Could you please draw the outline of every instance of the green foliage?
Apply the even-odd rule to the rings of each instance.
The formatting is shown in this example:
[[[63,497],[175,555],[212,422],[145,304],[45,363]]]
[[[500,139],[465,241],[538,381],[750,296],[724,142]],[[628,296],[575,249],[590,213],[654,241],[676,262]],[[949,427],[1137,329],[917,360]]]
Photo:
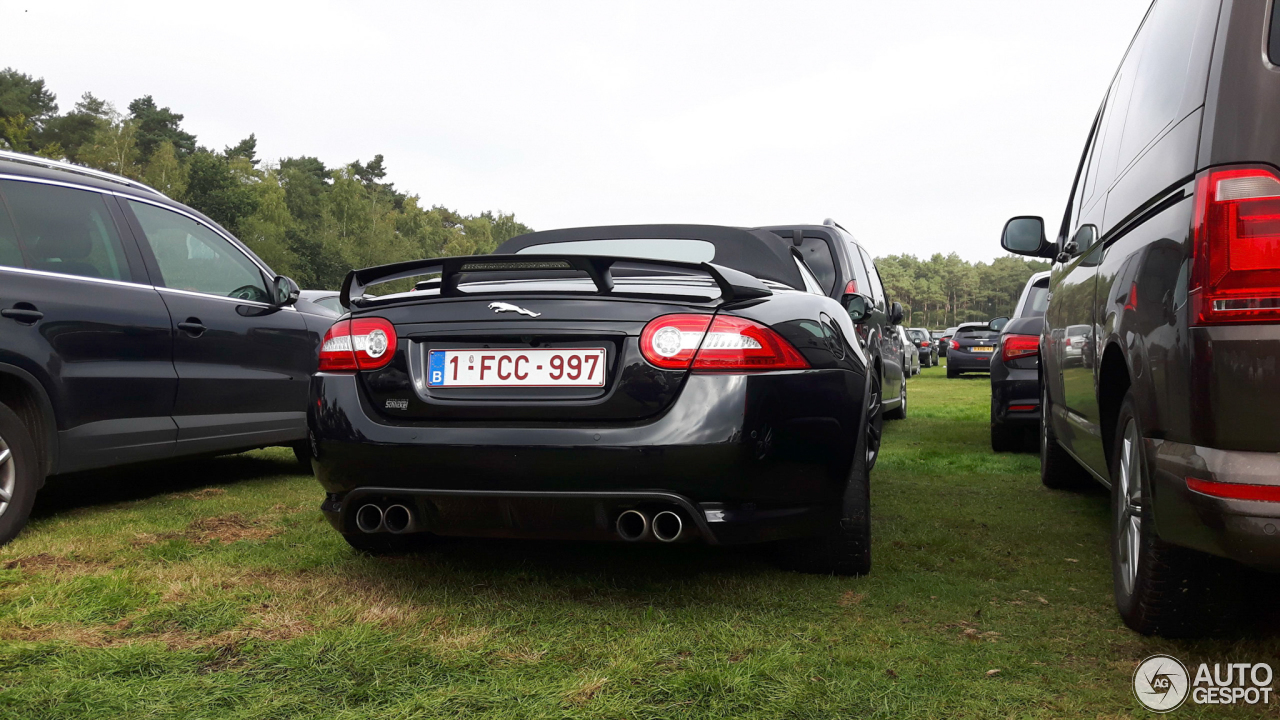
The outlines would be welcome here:
[[[889,297],[903,304],[906,325],[910,326],[936,328],[953,326],[961,322],[982,320],[1011,315],[1022,290],[1032,274],[1050,268],[1047,263],[1010,256],[998,258],[991,263],[970,264],[954,253],[946,256],[938,253],[925,261],[906,254],[877,258],[875,262]]]
[[[43,82],[8,69],[0,74],[0,139],[15,149],[67,160],[137,179],[209,216],[238,237],[277,272],[292,276],[303,288],[336,289],[350,269],[412,259],[456,254],[489,253],[505,240],[531,230],[512,215],[488,211],[469,217],[439,206],[425,207],[418,197],[398,191],[386,179],[385,157],[379,153],[369,160],[331,169],[314,156],[289,157],[274,164],[259,159],[255,133],[220,152],[197,146],[195,136],[180,128],[185,115],[158,106],[150,94],[130,103],[125,117],[110,104],[86,92],[71,112],[58,116],[54,94],[45,90]]]
[[[139,151],[144,161],[149,158],[162,142],[169,142],[173,144],[178,155],[185,158],[196,151],[196,140],[195,136],[182,130],[179,125],[184,118],[183,114],[175,113],[168,108],[159,108],[152,97],[148,95],[131,102],[128,107],[130,118],[137,123],[137,140]]]

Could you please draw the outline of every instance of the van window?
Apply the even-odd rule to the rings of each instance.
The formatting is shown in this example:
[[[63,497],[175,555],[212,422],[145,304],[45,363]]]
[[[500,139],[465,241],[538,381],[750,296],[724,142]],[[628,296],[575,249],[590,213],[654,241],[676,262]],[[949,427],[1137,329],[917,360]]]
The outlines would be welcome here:
[[[17,267],[25,267],[24,257],[18,243],[17,236],[3,202],[0,202],[0,266]]]
[[[22,181],[2,180],[0,190],[7,202],[22,246],[26,250],[31,269],[85,277],[127,281],[132,280],[122,242],[103,195],[95,192]]]
[[[1118,166],[1123,169],[1163,130],[1176,120],[1191,71],[1190,64],[1203,3],[1198,0],[1157,0],[1140,31],[1141,40],[1133,49],[1140,54],[1124,127]]]

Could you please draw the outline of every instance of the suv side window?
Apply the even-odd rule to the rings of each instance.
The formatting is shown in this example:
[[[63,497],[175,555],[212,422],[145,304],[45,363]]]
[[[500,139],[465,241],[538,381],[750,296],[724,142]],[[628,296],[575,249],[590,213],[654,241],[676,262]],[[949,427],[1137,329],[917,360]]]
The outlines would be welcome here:
[[[124,281],[133,281],[122,242],[103,195],[96,192],[30,182],[2,180],[0,189],[12,213],[21,248],[29,260],[27,264],[32,269],[77,276]]]
[[[25,267],[24,257],[14,229],[4,204],[0,200],[0,266],[16,267],[20,268]]]
[[[867,254],[865,250],[859,247],[859,251],[866,266],[868,275],[870,282],[870,290],[873,298],[878,305],[883,304],[885,300],[884,290],[877,270],[874,265],[872,258]]]
[[[211,229],[183,215],[146,203],[129,200],[129,204],[137,218],[156,260],[165,287],[267,303],[270,297],[261,271],[244,253]]]
[[[852,267],[853,273],[853,278],[856,284],[856,291],[862,293],[867,294],[871,294],[871,286],[868,274],[864,265],[860,251],[860,247],[852,241],[847,243],[849,251],[849,263]]]

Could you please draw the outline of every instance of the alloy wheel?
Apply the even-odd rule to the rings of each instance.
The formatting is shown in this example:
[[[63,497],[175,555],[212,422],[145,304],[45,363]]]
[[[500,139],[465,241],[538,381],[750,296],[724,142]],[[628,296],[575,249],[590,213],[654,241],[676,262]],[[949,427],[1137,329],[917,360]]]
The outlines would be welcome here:
[[[1144,466],[1142,462],[1136,423],[1131,417],[1125,426],[1119,463],[1115,502],[1121,505],[1115,510],[1116,559],[1125,593],[1132,596],[1136,582],[1142,537],[1142,490],[1144,483]]]
[[[0,438],[0,516],[7,510],[15,490],[17,476],[16,461],[10,448],[2,436]]]
[[[880,447],[883,427],[883,416],[881,410],[882,401],[881,394],[881,380],[878,373],[873,373],[868,404],[868,413],[866,427],[866,464],[869,471],[875,464]]]

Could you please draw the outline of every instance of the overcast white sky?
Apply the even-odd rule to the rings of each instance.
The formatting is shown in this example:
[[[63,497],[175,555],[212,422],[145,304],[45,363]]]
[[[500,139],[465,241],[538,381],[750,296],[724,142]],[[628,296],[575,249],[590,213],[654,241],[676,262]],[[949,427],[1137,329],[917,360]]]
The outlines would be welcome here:
[[[584,225],[645,222],[691,222],[737,225],[840,221],[875,254],[957,252],[968,260],[988,260],[1000,254],[998,235],[1006,218],[1017,213],[1060,217],[1089,123],[1150,0],[833,2],[672,2],[163,3],[0,0],[0,63],[45,79],[65,112],[85,90],[123,107],[143,94],[186,115],[184,127],[217,150],[255,132],[262,158],[313,154],[332,166],[382,153],[396,187],[466,213],[499,208],[538,229]]]

